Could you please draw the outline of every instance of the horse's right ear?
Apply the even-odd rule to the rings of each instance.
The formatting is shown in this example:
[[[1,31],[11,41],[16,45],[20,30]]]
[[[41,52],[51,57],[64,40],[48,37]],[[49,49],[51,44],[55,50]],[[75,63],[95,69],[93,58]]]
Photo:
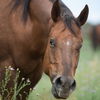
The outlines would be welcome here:
[[[77,20],[79,23],[81,27],[83,24],[85,24],[86,21],[88,17],[89,12],[89,8],[88,5],[86,5],[78,17]]]
[[[58,22],[57,21],[60,16],[60,11],[59,0],[56,0],[53,5],[51,12],[51,16],[54,22]]]

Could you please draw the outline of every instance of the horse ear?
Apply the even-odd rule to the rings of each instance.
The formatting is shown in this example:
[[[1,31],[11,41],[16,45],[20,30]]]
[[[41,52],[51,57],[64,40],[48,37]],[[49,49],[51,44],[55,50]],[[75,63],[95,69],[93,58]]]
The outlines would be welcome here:
[[[77,19],[78,23],[79,21],[80,26],[84,25],[88,17],[89,9],[87,4],[81,12]]]
[[[51,12],[51,16],[54,22],[58,22],[57,21],[60,16],[60,11],[59,0],[56,0],[53,5]]]

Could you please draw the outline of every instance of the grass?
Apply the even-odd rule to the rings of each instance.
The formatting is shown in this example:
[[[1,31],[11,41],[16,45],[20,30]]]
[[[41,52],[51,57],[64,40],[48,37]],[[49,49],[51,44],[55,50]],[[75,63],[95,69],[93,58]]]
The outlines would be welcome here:
[[[72,93],[68,100],[100,100],[100,51],[98,51],[94,52],[91,47],[90,44],[90,43],[87,39],[86,41],[85,39],[84,44],[81,51],[80,59],[76,74],[75,78],[77,82],[77,86],[76,90]],[[43,75],[42,79],[40,81],[37,85],[34,90],[30,95],[28,100],[57,100],[52,96],[51,91],[51,83],[49,79],[46,75]]]
[[[15,97],[20,96],[21,99],[20,91],[25,87],[25,86],[30,85],[30,81],[28,80],[24,81],[26,80],[23,78],[22,79],[18,85],[18,80],[20,72],[19,69],[17,69],[16,74],[15,80],[14,78],[13,81],[11,81],[11,77],[12,77],[11,74],[14,69],[10,66],[9,67],[5,67],[4,79],[1,81],[0,82],[0,100],[16,100],[17,98]],[[10,81],[13,82],[14,84],[14,86],[9,88],[8,90],[7,86],[12,83],[9,83]]]

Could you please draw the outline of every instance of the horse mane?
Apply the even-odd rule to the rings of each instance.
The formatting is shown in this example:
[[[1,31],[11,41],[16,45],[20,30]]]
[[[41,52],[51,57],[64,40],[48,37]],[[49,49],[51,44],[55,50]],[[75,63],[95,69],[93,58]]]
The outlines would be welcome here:
[[[12,0],[13,2],[12,11],[16,10],[21,3],[22,5],[22,9],[23,11],[22,16],[22,20],[23,18],[25,22],[26,21],[28,16],[29,6],[31,0]]]

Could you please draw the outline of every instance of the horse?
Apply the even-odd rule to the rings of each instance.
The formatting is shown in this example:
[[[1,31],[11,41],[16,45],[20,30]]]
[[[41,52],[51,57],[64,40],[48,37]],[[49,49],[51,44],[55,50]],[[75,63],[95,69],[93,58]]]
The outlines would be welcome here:
[[[87,4],[85,7],[77,18],[75,18],[69,8],[60,0],[0,0],[0,65],[0,69],[4,69],[4,66],[12,66],[14,70],[11,70],[13,78],[15,76],[16,70],[18,67],[20,71],[19,80],[23,78],[31,80],[31,84],[23,89],[20,94],[22,95],[22,99],[25,100],[26,94],[24,92],[29,93],[30,88],[33,88],[38,82],[41,78],[43,72],[44,72],[50,77],[52,85],[52,91],[53,95],[57,98],[61,98],[63,99],[68,98],[69,94],[75,89],[76,85],[76,83],[73,77],[74,77],[75,72],[78,62],[79,55],[82,44],[81,26],[84,25],[87,19],[89,10]],[[5,70],[0,70],[0,74],[4,73]],[[20,100],[19,96],[17,100]],[[11,81],[13,84],[13,79]],[[1,75],[0,78],[2,79]]]
[[[92,26],[90,33],[90,37],[93,49],[96,50],[98,50],[96,49],[100,47],[100,24]]]

